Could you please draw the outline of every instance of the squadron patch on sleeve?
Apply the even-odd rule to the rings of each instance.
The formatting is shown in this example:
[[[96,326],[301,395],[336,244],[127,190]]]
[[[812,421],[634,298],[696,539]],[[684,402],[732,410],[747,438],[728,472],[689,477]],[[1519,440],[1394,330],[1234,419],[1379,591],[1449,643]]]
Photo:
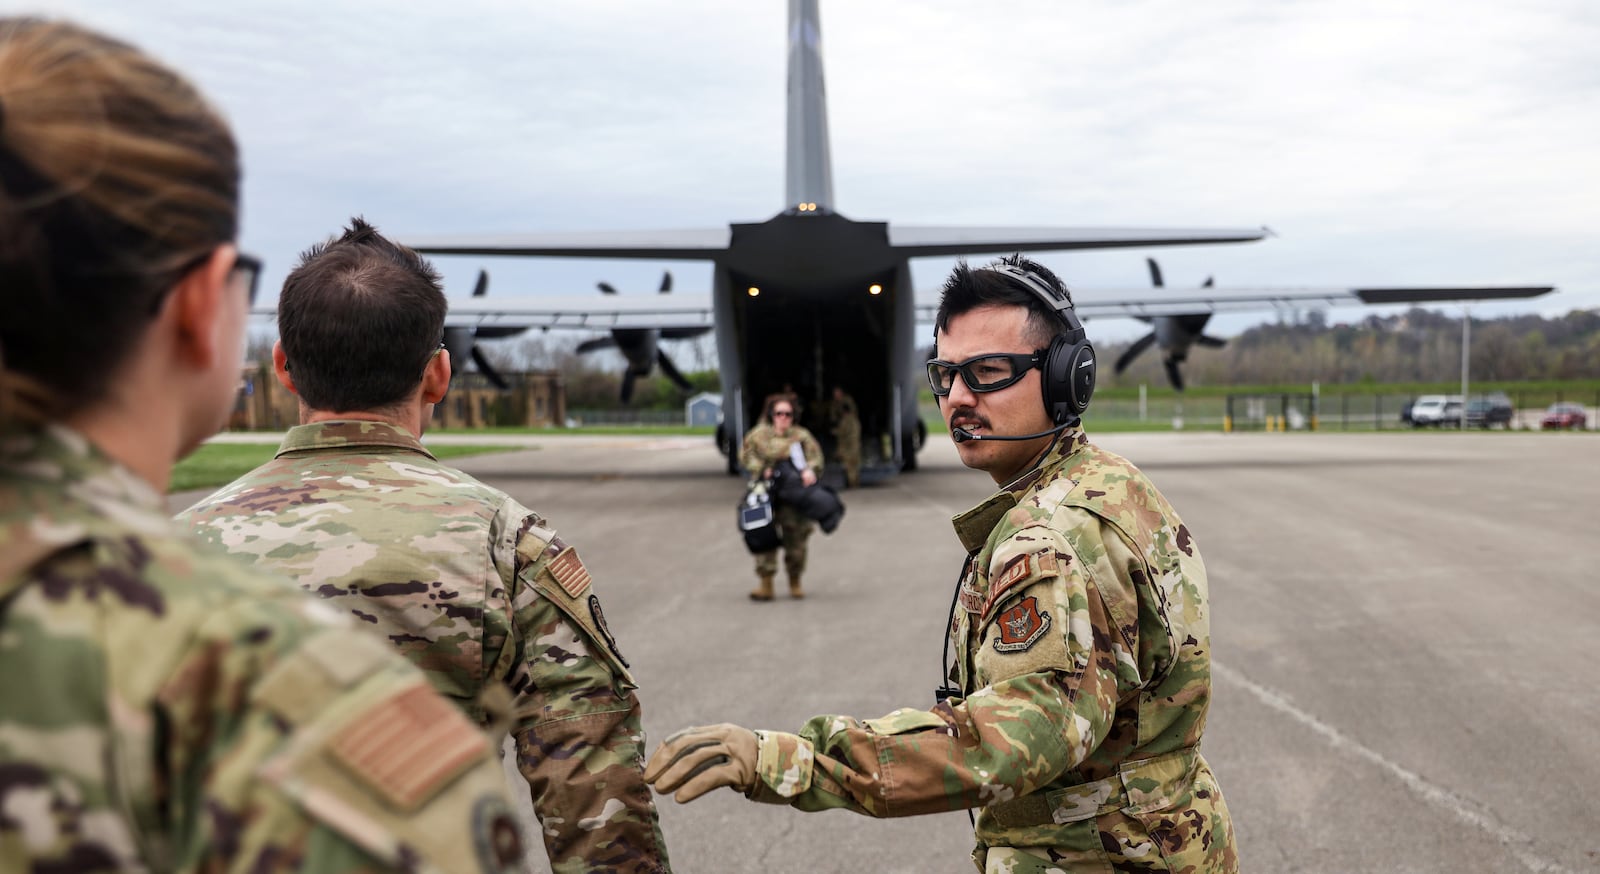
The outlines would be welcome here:
[[[628,661],[623,657],[607,624],[597,595],[591,594],[588,601],[591,616],[606,645],[624,667],[631,667]]]
[[[998,652],[1005,653],[1024,652],[1033,646],[1051,626],[1050,612],[1038,610],[1037,598],[1030,596],[1022,599],[1015,605],[999,614],[994,623],[998,633],[994,640],[993,649]]]
[[[547,567],[564,591],[573,598],[578,598],[590,587],[591,577],[581,561],[575,548],[567,547],[548,563]]]
[[[523,845],[521,835],[514,812],[504,801],[494,796],[487,796],[478,800],[474,806],[472,827],[475,849],[483,872],[512,872],[520,870],[523,859]]]

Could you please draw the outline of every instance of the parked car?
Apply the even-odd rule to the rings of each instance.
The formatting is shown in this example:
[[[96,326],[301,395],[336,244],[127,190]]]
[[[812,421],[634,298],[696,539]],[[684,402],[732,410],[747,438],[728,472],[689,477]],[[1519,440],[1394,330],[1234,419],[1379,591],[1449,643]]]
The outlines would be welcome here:
[[[1410,420],[1414,427],[1450,425],[1459,425],[1461,412],[1460,396],[1432,395],[1424,395],[1417,398],[1410,410]]]
[[[1515,411],[1508,397],[1501,394],[1492,394],[1487,396],[1473,399],[1466,405],[1466,420],[1469,427],[1489,428],[1493,426],[1509,427]]]
[[[1541,429],[1583,429],[1587,427],[1587,417],[1585,408],[1581,404],[1571,403],[1555,403],[1549,407],[1541,421]]]

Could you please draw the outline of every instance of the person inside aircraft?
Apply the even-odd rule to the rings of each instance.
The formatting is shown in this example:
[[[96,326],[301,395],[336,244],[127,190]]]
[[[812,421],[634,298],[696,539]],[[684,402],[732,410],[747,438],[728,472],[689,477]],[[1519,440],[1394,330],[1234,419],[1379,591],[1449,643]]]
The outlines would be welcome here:
[[[861,465],[861,425],[855,401],[841,386],[835,385],[829,409],[830,429],[834,437],[836,456],[844,470],[846,488],[855,488],[859,486],[859,473]]]
[[[752,477],[771,478],[778,463],[786,461],[793,465],[806,487],[815,484],[823,469],[823,454],[819,443],[809,431],[795,422],[798,406],[792,393],[785,392],[770,396],[765,404],[762,422],[745,436],[740,461]],[[783,556],[791,598],[804,598],[802,578],[807,562],[807,541],[812,533],[813,522],[795,507],[779,503],[776,508],[776,518],[781,534]],[[755,558],[758,586],[748,594],[753,601],[773,601],[779,549],[756,553]]]
[[[128,44],[66,22],[0,16],[0,642],[0,867],[8,871],[520,871],[521,839],[494,747],[410,665],[291,584],[200,547],[167,521],[163,496],[173,464],[220,428],[233,404],[260,262],[238,251],[239,151],[226,122],[185,78]]]

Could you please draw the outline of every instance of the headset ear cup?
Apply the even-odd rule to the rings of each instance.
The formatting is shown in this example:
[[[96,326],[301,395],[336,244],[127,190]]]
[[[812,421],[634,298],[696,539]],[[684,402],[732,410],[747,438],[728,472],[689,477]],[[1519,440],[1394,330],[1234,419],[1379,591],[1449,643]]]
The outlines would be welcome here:
[[[1094,348],[1086,340],[1074,341],[1067,333],[1054,337],[1046,355],[1041,383],[1044,403],[1054,423],[1060,424],[1074,417],[1081,416],[1087,408],[1094,389],[1096,365]]]
[[[1096,354],[1091,344],[1085,340],[1074,344],[1071,356],[1072,365],[1068,377],[1071,388],[1071,404],[1074,415],[1082,415],[1087,409],[1095,387],[1096,373]]]
[[[1044,403],[1053,423],[1060,424],[1071,414],[1068,405],[1070,390],[1068,380],[1070,363],[1068,354],[1073,344],[1064,335],[1058,334],[1053,339],[1046,353],[1041,382]]]

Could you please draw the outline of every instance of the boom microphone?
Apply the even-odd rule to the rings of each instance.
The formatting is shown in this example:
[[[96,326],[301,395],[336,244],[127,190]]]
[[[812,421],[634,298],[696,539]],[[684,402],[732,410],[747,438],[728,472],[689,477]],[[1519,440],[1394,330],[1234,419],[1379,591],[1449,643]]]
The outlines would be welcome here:
[[[951,434],[953,441],[959,444],[968,441],[982,441],[986,440],[1005,441],[1025,441],[1059,433],[1067,428],[1072,424],[1070,420],[1051,429],[1031,434],[1014,436],[992,435],[984,435],[974,434],[960,427],[952,427]]]

